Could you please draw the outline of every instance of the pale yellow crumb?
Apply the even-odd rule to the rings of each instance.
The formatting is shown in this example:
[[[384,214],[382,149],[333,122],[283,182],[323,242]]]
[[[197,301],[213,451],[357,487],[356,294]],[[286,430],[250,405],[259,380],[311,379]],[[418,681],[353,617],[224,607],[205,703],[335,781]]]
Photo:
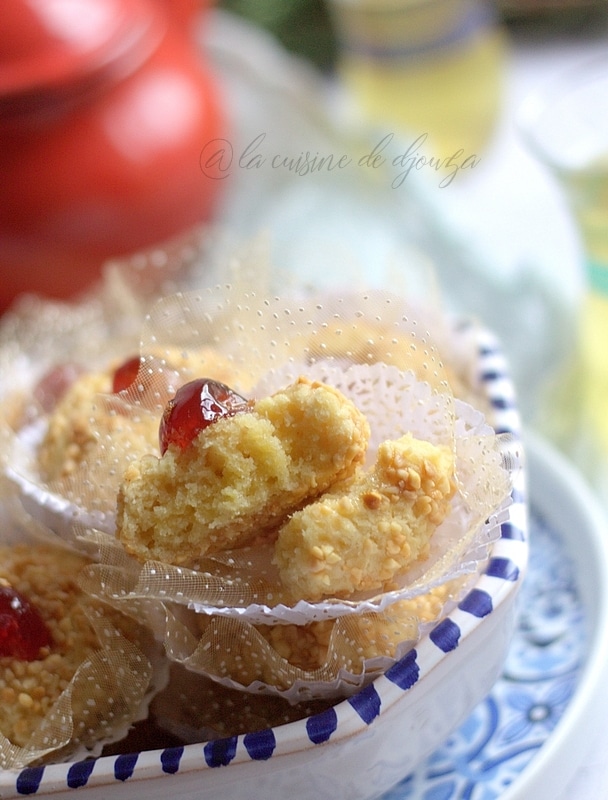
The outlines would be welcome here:
[[[251,411],[220,419],[208,427],[186,448],[169,447],[162,458],[146,457],[128,466],[119,492],[117,508],[117,535],[127,550],[141,560],[154,559],[181,565],[191,565],[206,554],[241,545],[280,524],[291,513],[326,490],[336,482],[349,477],[364,460],[370,433],[366,417],[338,391],[324,384],[302,378],[287,388],[255,402]]]

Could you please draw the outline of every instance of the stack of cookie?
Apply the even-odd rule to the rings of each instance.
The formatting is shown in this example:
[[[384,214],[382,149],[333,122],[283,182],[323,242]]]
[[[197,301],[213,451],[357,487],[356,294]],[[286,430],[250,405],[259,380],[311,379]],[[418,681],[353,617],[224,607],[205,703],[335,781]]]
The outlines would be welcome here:
[[[287,706],[316,702],[332,703],[356,691],[401,658],[432,625],[453,608],[477,572],[507,515],[512,469],[503,456],[503,443],[470,400],[476,396],[467,335],[437,324],[386,293],[286,302],[222,288],[162,298],[145,318],[137,352],[131,344],[95,370],[57,365],[38,375],[33,393],[38,399],[5,436],[13,454],[7,474],[20,489],[29,485],[28,510],[43,519],[54,508],[53,529],[88,558],[78,571],[78,590],[91,600],[145,628],[163,648],[165,662],[217,687],[218,697],[272,695]],[[170,727],[170,686],[157,703]],[[34,427],[38,438],[23,435]]]

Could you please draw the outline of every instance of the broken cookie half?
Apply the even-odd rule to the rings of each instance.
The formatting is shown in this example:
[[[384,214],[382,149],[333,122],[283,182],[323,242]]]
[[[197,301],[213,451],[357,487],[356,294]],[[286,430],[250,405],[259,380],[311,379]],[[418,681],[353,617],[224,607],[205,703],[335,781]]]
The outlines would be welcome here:
[[[428,556],[431,535],[447,516],[455,490],[453,453],[448,447],[434,445],[408,434],[394,441],[386,441],[380,445],[373,469],[341,483],[298,512],[280,529],[275,548],[275,558],[283,584],[291,591],[295,599],[305,599],[313,602],[329,596],[344,597],[357,592],[379,589],[390,590],[393,579],[417,561]]]
[[[207,554],[241,546],[275,530],[288,516],[327,490],[334,484],[351,476],[365,459],[370,432],[366,417],[339,391],[322,383],[301,378],[287,388],[253,403],[241,412],[219,418],[196,434],[187,447],[170,446],[161,458],[146,456],[128,467],[118,496],[116,526],[117,535],[127,551],[141,560],[156,559],[170,564],[192,566]]]

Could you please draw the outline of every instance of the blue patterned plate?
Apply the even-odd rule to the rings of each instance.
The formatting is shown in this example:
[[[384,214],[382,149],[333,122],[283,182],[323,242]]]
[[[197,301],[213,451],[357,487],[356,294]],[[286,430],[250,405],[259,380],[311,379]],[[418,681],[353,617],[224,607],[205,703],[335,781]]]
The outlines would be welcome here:
[[[599,721],[599,714],[594,712],[600,692],[606,692],[605,666],[608,646],[603,635],[608,626],[608,552],[606,523],[594,497],[571,467],[546,444],[533,437],[527,442],[531,494],[529,567],[519,599],[518,625],[502,674],[489,695],[450,738],[412,774],[383,796],[382,800],[540,800],[557,798],[575,771]]]

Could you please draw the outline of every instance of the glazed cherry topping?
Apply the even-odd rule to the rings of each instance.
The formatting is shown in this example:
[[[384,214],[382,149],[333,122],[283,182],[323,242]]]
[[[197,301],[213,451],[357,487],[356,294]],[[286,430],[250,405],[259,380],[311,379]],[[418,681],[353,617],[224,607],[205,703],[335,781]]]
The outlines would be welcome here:
[[[38,610],[22,595],[11,587],[5,586],[0,586],[0,656],[8,656],[19,660],[34,661],[39,657],[41,648],[50,646],[52,642],[51,635]]]
[[[140,356],[135,356],[128,359],[119,366],[114,372],[112,388],[112,393],[118,393],[128,388],[136,379],[138,374],[141,361]]]
[[[251,407],[249,402],[223,383],[207,378],[201,378],[189,382],[178,389],[175,396],[165,407],[159,429],[159,441],[161,454],[165,453],[169,445],[173,444],[183,449],[190,445],[200,432],[218,419],[247,411]]]

